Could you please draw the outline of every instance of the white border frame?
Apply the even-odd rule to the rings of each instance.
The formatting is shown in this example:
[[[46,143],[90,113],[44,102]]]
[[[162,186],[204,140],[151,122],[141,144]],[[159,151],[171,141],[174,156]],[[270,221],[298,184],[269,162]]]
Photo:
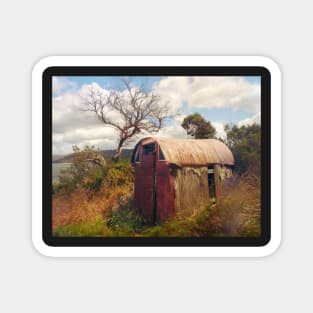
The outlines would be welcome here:
[[[33,67],[32,78],[32,239],[35,247],[42,255],[57,257],[258,257],[270,255],[278,249],[281,239],[281,118],[281,73],[277,64],[271,58],[256,56],[102,56],[55,56],[42,59]],[[265,246],[257,247],[52,247],[45,244],[42,238],[42,75],[45,69],[52,66],[262,66],[268,69],[271,74],[271,240]]]

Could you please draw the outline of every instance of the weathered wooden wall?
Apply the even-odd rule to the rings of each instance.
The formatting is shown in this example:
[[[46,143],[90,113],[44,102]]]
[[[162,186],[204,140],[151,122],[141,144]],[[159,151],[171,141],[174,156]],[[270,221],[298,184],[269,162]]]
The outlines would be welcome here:
[[[202,204],[206,203],[209,199],[208,174],[208,169],[205,165],[205,167],[184,167],[176,170],[174,174],[175,206],[176,214],[189,215],[194,213]]]

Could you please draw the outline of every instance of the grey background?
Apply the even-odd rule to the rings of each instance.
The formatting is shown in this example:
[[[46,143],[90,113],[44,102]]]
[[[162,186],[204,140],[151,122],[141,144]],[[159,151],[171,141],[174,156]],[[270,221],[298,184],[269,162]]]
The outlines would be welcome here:
[[[311,203],[312,171],[310,164],[312,157],[311,141],[312,101],[312,9],[309,1],[175,1],[57,1],[3,1],[0,6],[1,57],[0,61],[1,111],[0,117],[1,139],[1,200],[0,215],[1,227],[0,312],[209,312],[286,312],[312,312],[312,246],[311,241],[313,212]],[[38,254],[31,245],[31,72],[33,64],[42,57],[50,55],[117,55],[190,55],[266,55],[279,62],[283,75],[283,159],[284,179],[283,242],[278,253],[266,258],[254,259],[148,260],[60,259],[46,258]]]

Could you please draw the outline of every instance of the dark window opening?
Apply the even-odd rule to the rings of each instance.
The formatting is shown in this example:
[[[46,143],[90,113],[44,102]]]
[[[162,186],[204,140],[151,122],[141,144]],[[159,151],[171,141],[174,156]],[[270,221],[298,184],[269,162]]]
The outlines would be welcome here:
[[[216,196],[215,180],[214,173],[214,165],[210,165],[212,166],[208,166],[208,179],[209,193],[209,197],[211,198],[215,198]]]
[[[161,149],[160,147],[159,150],[159,160],[165,160],[165,157],[162,150]]]
[[[140,162],[140,153],[139,149],[137,149],[135,157],[135,162],[138,163]]]
[[[153,143],[149,144],[147,144],[143,146],[143,155],[147,155],[155,152],[155,144]]]

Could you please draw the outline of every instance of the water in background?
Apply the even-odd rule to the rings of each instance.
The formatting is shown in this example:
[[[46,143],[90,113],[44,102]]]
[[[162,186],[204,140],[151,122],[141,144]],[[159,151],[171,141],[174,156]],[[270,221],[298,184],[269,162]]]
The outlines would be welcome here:
[[[71,164],[69,163],[52,163],[52,182],[55,183],[59,181],[59,175],[60,175],[62,170],[67,168],[70,167]]]

